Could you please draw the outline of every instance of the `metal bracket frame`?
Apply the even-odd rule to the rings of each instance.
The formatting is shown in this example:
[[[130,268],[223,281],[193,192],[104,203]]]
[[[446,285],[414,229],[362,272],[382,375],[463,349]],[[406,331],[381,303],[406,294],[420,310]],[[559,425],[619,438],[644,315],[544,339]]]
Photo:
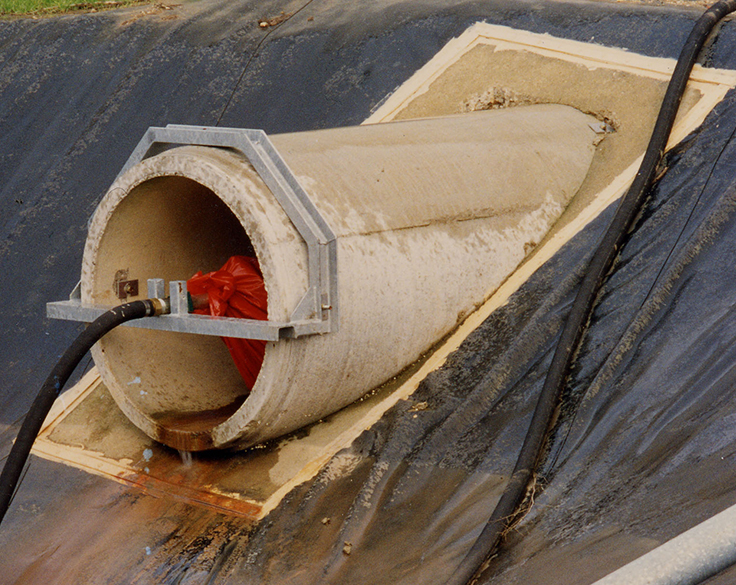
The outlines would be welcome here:
[[[278,322],[201,316],[179,311],[169,315],[130,322],[129,326],[221,336],[273,340],[338,331],[338,314],[337,248],[335,235],[318,210],[263,130],[190,126],[169,124],[165,127],[150,127],[131,154],[118,176],[142,161],[177,146],[194,145],[230,149],[241,153],[254,168],[283,209],[307,245],[308,257],[308,288],[287,322]],[[47,303],[47,315],[52,318],[90,322],[108,308],[82,305],[77,285],[69,301]],[[171,305],[180,307],[182,303],[175,304],[174,289],[178,291],[177,296],[186,295],[186,281],[171,282]],[[149,295],[163,289],[163,282],[153,278],[149,283]]]

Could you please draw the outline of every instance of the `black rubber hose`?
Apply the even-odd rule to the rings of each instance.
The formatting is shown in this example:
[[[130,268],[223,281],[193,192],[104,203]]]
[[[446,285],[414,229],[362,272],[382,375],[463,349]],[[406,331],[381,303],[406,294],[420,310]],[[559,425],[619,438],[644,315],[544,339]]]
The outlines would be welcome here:
[[[26,416],[0,476],[0,524],[9,507],[34,442],[50,409],[74,370],[90,348],[103,336],[118,325],[128,321],[162,313],[160,302],[147,299],[124,304],[107,311],[88,326],[76,339],[57,363],[43,385]]]
[[[486,577],[487,564],[524,499],[543,453],[546,439],[555,421],[554,416],[573,357],[587,324],[599,290],[628,234],[630,228],[641,208],[652,184],[667,143],[690,73],[703,46],[716,25],[727,15],[736,9],[736,0],[725,0],[715,4],[700,17],[685,43],[670,81],[648,147],[634,181],[620,203],[616,213],[594,254],[583,278],[555,351],[543,388],[538,399],[528,432],[509,481],[487,524],[449,581],[447,585],[463,585]]]

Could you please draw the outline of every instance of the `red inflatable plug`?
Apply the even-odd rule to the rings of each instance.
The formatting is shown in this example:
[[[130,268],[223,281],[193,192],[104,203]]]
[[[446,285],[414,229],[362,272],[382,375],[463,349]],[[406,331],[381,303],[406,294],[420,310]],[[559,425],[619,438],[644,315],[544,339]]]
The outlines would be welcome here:
[[[267,295],[262,275],[256,258],[244,256],[232,256],[220,270],[204,274],[200,271],[187,281],[187,289],[192,297],[207,297],[203,307],[196,303],[193,312],[198,314],[262,320],[267,320]],[[252,389],[263,362],[266,341],[222,337],[239,372],[249,389]]]

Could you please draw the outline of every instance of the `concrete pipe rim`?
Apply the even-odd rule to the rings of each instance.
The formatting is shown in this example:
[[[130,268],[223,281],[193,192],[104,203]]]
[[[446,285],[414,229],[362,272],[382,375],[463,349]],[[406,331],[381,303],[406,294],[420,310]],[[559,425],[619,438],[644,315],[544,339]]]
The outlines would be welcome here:
[[[261,267],[268,296],[268,317],[272,320],[288,320],[289,308],[279,292],[284,289],[277,284],[285,268],[263,259],[275,258],[271,249],[280,237],[267,231],[276,231],[262,212],[259,222],[253,218],[253,200],[268,192],[248,162],[241,155],[221,149],[185,146],[172,149],[135,165],[115,181],[101,202],[92,219],[84,253],[82,273],[82,302],[95,303],[100,295],[93,290],[101,252],[107,231],[126,200],[135,196],[139,190],[155,181],[183,180],[192,182],[207,190],[209,199],[218,198],[239,223]],[[254,385],[246,394],[227,404],[187,412],[180,420],[144,408],[135,393],[137,385],[132,390],[115,374],[106,354],[109,350],[104,342],[94,348],[93,355],[103,380],[121,410],[135,425],[153,439],[176,449],[194,451],[225,447],[258,428],[258,415],[268,400],[273,400],[273,388],[269,397],[264,391],[262,377],[269,364],[278,364],[282,353],[289,350],[280,342],[268,342],[259,374]],[[237,196],[244,186],[251,182],[248,197]],[[187,428],[186,419],[196,421],[195,428]],[[269,213],[284,213],[274,206]],[[150,393],[149,389],[137,391],[141,394]],[[159,338],[177,334],[163,334]],[[245,207],[251,201],[251,210]],[[194,273],[183,276],[188,279]]]

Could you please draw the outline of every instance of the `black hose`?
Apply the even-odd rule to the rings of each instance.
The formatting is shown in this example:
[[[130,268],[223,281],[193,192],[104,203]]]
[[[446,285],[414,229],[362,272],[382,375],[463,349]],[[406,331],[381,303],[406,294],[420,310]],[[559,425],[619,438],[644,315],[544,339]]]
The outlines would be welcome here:
[[[546,439],[555,421],[555,413],[574,353],[579,344],[593,308],[598,292],[627,236],[652,184],[667,143],[691,70],[705,42],[716,25],[727,15],[736,9],[736,0],[724,0],[713,5],[698,20],[685,43],[670,81],[645,155],[633,183],[621,201],[613,219],[592,257],[574,301],[554,354],[543,388],[538,399],[528,432],[509,481],[490,518],[476,541],[449,580],[448,585],[462,585],[487,577],[488,562],[525,497],[536,470],[541,461]]]
[[[0,476],[0,521],[1,523],[11,503],[22,473],[34,442],[50,409],[74,370],[87,352],[98,340],[115,327],[128,321],[162,313],[161,301],[148,299],[124,304],[107,311],[88,326],[76,339],[59,360],[45,382],[26,416]]]

